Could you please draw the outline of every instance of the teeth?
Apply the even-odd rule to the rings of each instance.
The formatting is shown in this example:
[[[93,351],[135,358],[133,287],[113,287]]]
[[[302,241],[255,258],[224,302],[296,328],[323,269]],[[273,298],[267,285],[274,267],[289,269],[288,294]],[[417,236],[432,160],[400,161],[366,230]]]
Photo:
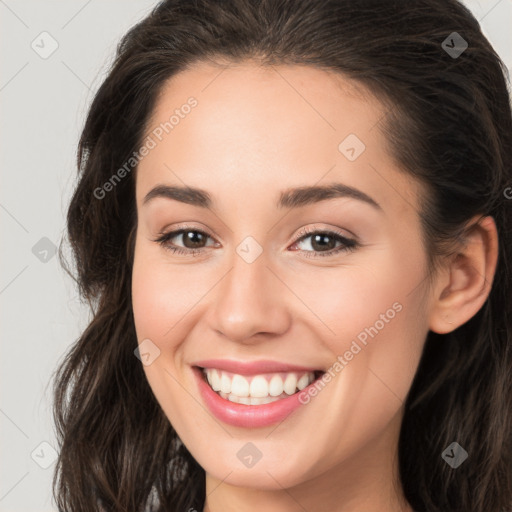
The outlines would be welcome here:
[[[210,370],[210,374],[209,381],[211,386],[214,391],[220,391],[221,389],[221,380],[216,369],[212,369]]]
[[[250,386],[250,396],[255,397],[262,398],[268,396],[268,383],[265,377],[261,376],[257,376],[252,379]]]
[[[274,397],[281,395],[283,392],[283,382],[281,377],[277,375],[274,375],[271,379],[269,385],[269,394]]]
[[[308,375],[304,375],[298,380],[297,385],[298,389],[300,390],[304,389],[308,384],[309,386],[310,382]]]
[[[285,382],[284,383],[284,391],[289,395],[290,395],[294,394],[296,389],[297,383],[297,378],[295,374],[289,374],[286,378]]]
[[[227,394],[231,392],[231,379],[224,373],[221,374],[220,385],[220,389],[222,392]]]
[[[208,382],[214,391],[218,392],[220,396],[233,402],[248,405],[258,405],[275,401],[292,394],[303,389],[315,380],[314,372],[298,373],[294,372],[284,373],[265,374],[252,376],[245,376],[224,371],[213,368],[203,369]]]
[[[231,384],[231,393],[240,397],[248,397],[250,392],[249,382],[243,376],[235,374],[232,379]],[[254,396],[256,395],[251,395]]]
[[[246,405],[261,405],[270,403],[281,399],[277,397],[265,397],[261,398],[257,397],[238,397],[232,394],[227,394],[220,392],[221,397],[235,403],[238,403]]]

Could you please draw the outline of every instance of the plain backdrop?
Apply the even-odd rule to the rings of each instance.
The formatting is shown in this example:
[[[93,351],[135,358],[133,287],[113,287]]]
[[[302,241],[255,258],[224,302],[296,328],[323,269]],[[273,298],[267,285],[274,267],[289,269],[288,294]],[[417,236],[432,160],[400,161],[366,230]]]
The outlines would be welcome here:
[[[57,510],[51,498],[51,487],[57,447],[51,414],[52,400],[50,378],[61,358],[88,323],[89,313],[80,303],[73,283],[60,266],[55,251],[64,232],[65,213],[76,178],[75,154],[80,131],[89,105],[113,58],[116,45],[122,35],[156,5],[156,0],[66,0],[0,0],[0,71],[1,139],[0,163],[1,177],[0,200],[1,252],[0,279],[1,350],[0,361],[0,512],[36,512]],[[484,32],[508,67],[512,69],[512,0],[466,0],[466,4],[481,23]]]

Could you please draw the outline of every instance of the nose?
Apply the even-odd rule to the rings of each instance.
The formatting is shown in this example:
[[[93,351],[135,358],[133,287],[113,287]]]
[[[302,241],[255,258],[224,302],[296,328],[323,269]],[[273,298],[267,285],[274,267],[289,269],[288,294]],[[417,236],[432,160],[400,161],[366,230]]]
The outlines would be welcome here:
[[[287,331],[290,325],[291,316],[288,301],[291,300],[290,294],[277,272],[269,267],[268,260],[263,252],[255,261],[249,263],[236,253],[232,257],[232,266],[217,287],[217,292],[211,305],[210,327],[227,338],[240,343],[249,344],[277,335],[282,335]]]

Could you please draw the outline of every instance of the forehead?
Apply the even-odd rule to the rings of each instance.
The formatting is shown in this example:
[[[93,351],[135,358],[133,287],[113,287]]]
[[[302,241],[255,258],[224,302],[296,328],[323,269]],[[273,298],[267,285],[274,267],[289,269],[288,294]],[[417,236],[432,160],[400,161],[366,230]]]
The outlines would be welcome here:
[[[276,66],[264,66],[249,62],[227,64],[223,66],[200,62],[168,79],[162,87],[148,123],[148,129],[168,121],[173,112],[183,106],[192,95],[197,99],[199,108],[194,110],[194,118],[200,118],[194,126],[210,130],[209,136],[229,134],[231,141],[238,135],[233,129],[239,126],[268,134],[267,139],[280,134],[279,139],[287,135],[313,137],[319,129],[318,138],[327,133],[340,137],[347,130],[362,133],[368,129],[368,121],[373,126],[385,113],[385,109],[371,93],[361,84],[336,73],[309,66],[288,65]],[[181,127],[175,126],[173,132],[183,131]],[[265,132],[260,131],[265,126]]]
[[[163,85],[147,125],[146,134],[154,139],[155,146],[139,164],[137,175],[137,205],[141,204],[144,195],[154,185],[162,182],[194,186],[206,185],[215,195],[249,193],[255,189],[286,188],[291,186],[312,185],[324,179],[360,187],[396,202],[397,191],[383,182],[383,173],[394,173],[393,180],[402,182],[396,186],[409,188],[414,186],[409,178],[398,172],[386,149],[386,142],[378,124],[386,115],[386,108],[361,84],[333,72],[307,66],[264,66],[246,62],[241,64],[217,65],[198,63],[172,77]],[[190,98],[194,98],[195,106],[189,109]]]

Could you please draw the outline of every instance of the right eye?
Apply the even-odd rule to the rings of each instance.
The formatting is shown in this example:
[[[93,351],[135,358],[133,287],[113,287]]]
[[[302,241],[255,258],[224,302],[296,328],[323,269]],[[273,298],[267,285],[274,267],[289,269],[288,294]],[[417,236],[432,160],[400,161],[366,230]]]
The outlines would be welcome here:
[[[162,233],[157,239],[153,240],[160,244],[166,249],[178,254],[190,254],[194,255],[199,253],[202,249],[206,247],[204,244],[207,240],[209,238],[213,240],[212,237],[203,231],[194,228],[186,228],[186,227],[166,233]],[[183,247],[178,246],[171,240],[181,237],[181,240]]]

